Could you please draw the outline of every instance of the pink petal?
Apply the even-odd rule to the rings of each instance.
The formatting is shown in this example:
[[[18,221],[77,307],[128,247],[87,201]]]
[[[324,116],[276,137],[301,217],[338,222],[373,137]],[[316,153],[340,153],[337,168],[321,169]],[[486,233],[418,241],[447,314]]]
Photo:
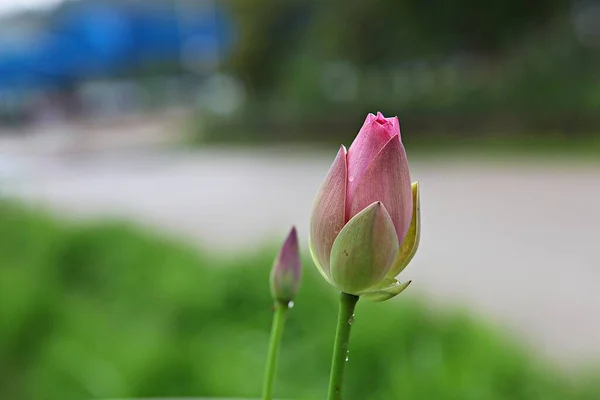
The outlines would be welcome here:
[[[346,159],[346,149],[342,145],[316,197],[311,218],[310,235],[310,240],[311,250],[319,266],[326,275],[329,276],[330,254],[335,239],[345,224],[345,207],[347,174]]]
[[[376,121],[381,125],[390,124],[391,129],[393,130],[393,134],[399,134],[400,132],[399,120],[397,116],[387,118],[380,112],[378,112],[376,118],[373,114],[369,114],[369,115],[374,117],[372,119]]]
[[[399,124],[397,118],[386,118],[379,112],[378,115],[369,114],[366,119],[363,125],[348,151],[348,186],[347,190],[346,207],[347,211],[345,217],[347,222],[351,217],[348,212],[355,192],[357,187],[360,183],[367,168],[375,157],[392,137],[399,134]]]
[[[397,133],[401,141],[401,136],[399,120],[397,116],[396,117],[390,118],[388,118],[388,119],[392,125],[392,127],[393,131]]]
[[[369,113],[367,116],[363,125],[370,123],[376,120],[378,117],[380,113],[379,112],[377,116],[372,113]]]
[[[412,214],[412,202],[413,202],[409,169],[406,153],[404,147],[398,137],[394,136],[384,147],[368,167],[355,190],[350,206],[350,218],[374,202],[381,201],[390,214],[398,236],[399,243],[402,244],[410,225]]]

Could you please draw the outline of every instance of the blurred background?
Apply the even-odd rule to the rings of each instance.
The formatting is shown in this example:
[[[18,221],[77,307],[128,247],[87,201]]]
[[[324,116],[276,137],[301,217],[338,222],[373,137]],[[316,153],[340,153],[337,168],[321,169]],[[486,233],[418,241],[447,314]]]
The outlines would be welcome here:
[[[596,252],[600,219],[600,2],[572,0],[499,1],[333,0],[0,0],[0,398],[17,400],[176,397],[258,397],[270,326],[269,270],[278,245],[293,223],[305,238],[313,198],[341,143],[349,146],[369,111],[399,116],[413,180],[421,181],[423,226],[420,251],[403,276],[414,281],[407,293],[385,304],[359,304],[348,370],[347,399],[600,399],[600,266]],[[304,285],[287,325],[276,394],[282,398],[323,399],[326,390],[337,295],[319,277],[307,256]]]

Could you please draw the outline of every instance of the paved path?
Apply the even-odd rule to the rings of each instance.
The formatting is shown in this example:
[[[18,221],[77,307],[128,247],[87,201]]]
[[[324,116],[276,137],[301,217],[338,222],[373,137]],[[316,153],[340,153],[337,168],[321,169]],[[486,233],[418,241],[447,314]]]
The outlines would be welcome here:
[[[509,330],[525,336],[533,346],[561,359],[588,362],[600,360],[600,165],[579,165],[563,162],[549,164],[514,162],[438,161],[412,160],[413,178],[422,181],[423,238],[419,253],[405,274],[414,280],[413,294],[421,292],[440,302],[450,302],[476,310]],[[305,151],[293,152],[277,149],[251,152],[213,149],[191,153],[172,153],[101,157],[76,156],[68,158],[37,157],[0,159],[0,174],[5,192],[52,207],[72,216],[116,215],[131,218],[183,235],[209,248],[252,248],[256,243],[283,236],[291,223],[297,224],[304,237],[314,194],[334,155],[335,148],[329,154]]]

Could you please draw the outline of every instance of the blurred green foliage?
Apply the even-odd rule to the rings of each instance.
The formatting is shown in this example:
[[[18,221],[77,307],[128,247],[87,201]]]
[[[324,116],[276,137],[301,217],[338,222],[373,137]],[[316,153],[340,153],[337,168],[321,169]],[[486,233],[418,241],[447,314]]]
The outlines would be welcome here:
[[[0,204],[0,398],[14,400],[115,398],[161,396],[258,396],[270,329],[271,307],[268,286],[268,274],[274,252],[267,251],[227,261],[119,222],[101,222],[90,224],[67,224],[5,201]],[[441,312],[403,295],[398,300],[382,304],[359,304],[350,352],[346,396],[348,400],[379,399],[545,399],[591,400],[600,398],[600,388],[575,383],[528,355],[521,347],[458,311]],[[283,398],[322,399],[326,390],[336,310],[335,294],[319,277],[307,259],[304,283],[286,329],[276,393]]]
[[[541,145],[547,132],[563,134],[567,144],[579,135],[596,134],[599,126],[600,88],[600,33],[588,40],[577,26],[589,3],[570,0],[502,1],[370,0],[342,1],[282,0],[231,0],[226,3],[234,16],[240,32],[240,42],[224,70],[241,79],[247,92],[244,104],[232,115],[221,116],[207,112],[199,115],[195,135],[202,141],[341,141],[345,132],[356,130],[355,117],[378,111],[400,116],[403,129],[431,139],[445,134],[466,140],[497,135],[520,137],[524,134],[536,134]]]
[[[290,76],[287,61],[299,52],[316,56],[321,60],[346,60],[360,66],[380,66],[400,63],[415,58],[434,59],[466,52],[492,54],[514,47],[517,40],[530,31],[544,25],[550,20],[563,19],[574,2],[570,0],[538,0],[527,2],[516,0],[490,0],[484,3],[474,0],[441,1],[437,0],[354,0],[350,2],[343,0],[329,0],[325,2],[317,0],[257,0],[250,2],[243,0],[230,0],[225,3],[233,13],[240,31],[240,43],[230,65],[235,73],[243,77],[253,94],[263,93]]]

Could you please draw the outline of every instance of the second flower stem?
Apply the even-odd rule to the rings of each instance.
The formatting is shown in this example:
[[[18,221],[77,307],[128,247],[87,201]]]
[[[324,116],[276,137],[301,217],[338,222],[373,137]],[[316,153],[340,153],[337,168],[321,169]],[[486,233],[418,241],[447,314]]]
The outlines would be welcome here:
[[[274,307],[274,313],[270,340],[268,354],[266,369],[264,379],[262,400],[272,400],[273,396],[273,391],[280,346],[284,329],[285,321],[289,307],[287,303],[276,301]]]
[[[341,293],[340,301],[340,305],[338,317],[331,369],[329,388],[328,400],[341,400],[342,387],[346,363],[347,363],[349,341],[352,323],[354,322],[354,310],[359,297],[351,294]]]

